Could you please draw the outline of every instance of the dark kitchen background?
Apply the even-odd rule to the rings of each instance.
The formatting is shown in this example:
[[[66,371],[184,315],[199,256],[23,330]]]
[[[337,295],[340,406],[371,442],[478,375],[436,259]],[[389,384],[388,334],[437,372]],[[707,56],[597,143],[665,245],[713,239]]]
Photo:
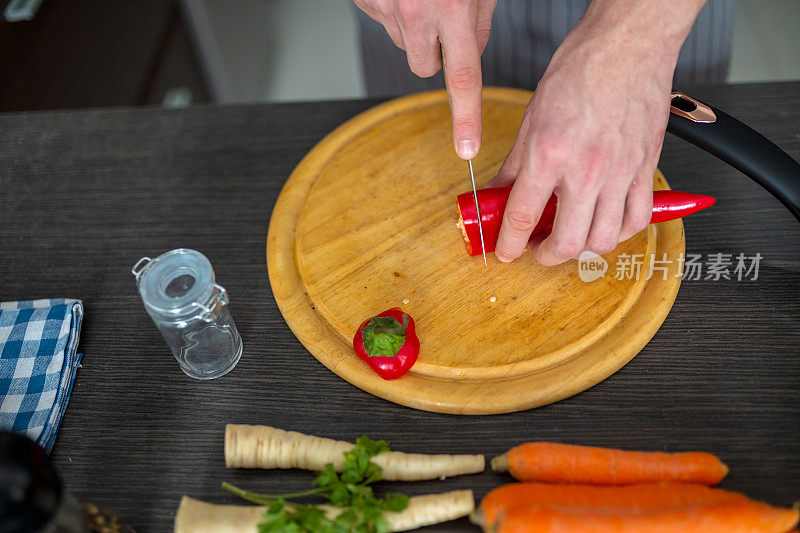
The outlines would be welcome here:
[[[184,106],[207,102],[231,103],[238,102],[320,100],[363,97],[365,93],[358,46],[355,11],[350,0],[13,0],[0,2],[0,111],[140,105]],[[738,0],[729,82],[800,79],[800,2],[785,0]]]

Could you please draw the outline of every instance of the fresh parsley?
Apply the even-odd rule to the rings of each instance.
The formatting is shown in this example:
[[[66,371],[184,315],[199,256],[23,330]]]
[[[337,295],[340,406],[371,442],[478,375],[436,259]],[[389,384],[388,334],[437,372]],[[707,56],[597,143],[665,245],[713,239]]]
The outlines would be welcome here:
[[[384,511],[399,512],[408,507],[409,497],[398,493],[389,493],[382,497],[375,496],[371,485],[382,478],[382,469],[370,459],[390,449],[385,441],[373,441],[365,436],[358,438],[355,447],[344,454],[345,458],[342,474],[336,472],[332,464],[327,464],[312,482],[314,488],[307,491],[283,495],[269,495],[245,491],[227,483],[222,484],[223,488],[249,501],[269,506],[259,525],[259,533],[384,533],[389,531],[388,523],[383,515]],[[332,520],[326,517],[325,510],[315,505],[287,502],[286,498],[295,498],[316,495],[326,498],[330,504],[342,508],[341,512]]]

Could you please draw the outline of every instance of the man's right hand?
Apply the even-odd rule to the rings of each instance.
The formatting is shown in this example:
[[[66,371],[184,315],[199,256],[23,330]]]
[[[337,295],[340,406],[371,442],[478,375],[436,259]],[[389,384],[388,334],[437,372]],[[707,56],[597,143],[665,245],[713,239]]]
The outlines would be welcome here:
[[[481,116],[481,100],[482,80],[480,58],[489,37],[496,0],[354,0],[357,6],[373,19],[382,24],[395,44],[406,52],[409,66],[412,72],[421,77],[432,77],[442,68],[442,54],[446,59],[445,80],[450,97],[454,148],[461,159],[471,159],[479,152],[482,131]]]

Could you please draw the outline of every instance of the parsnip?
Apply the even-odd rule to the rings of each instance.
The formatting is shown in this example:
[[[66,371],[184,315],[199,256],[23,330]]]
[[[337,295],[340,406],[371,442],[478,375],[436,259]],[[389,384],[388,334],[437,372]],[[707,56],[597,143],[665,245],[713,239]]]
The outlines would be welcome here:
[[[443,493],[411,497],[407,508],[401,512],[395,513],[389,512],[384,514],[392,532],[406,531],[429,525],[435,524],[456,519],[470,514],[474,511],[475,505],[473,494],[471,490],[460,490]]]
[[[226,505],[217,505],[193,499],[187,496],[183,496],[176,514],[174,524],[174,533],[236,533],[241,532],[256,533],[266,507],[260,506]]]
[[[267,508],[263,506],[231,505],[219,505],[208,503],[183,496],[175,518],[174,533],[255,533]],[[384,512],[392,532],[406,531],[466,516],[474,511],[475,506],[472,490],[460,490],[445,493],[411,497],[407,508],[400,512]],[[329,505],[320,505],[325,511],[326,517],[332,520],[340,513],[342,509]]]
[[[337,471],[341,473],[344,462],[344,453],[353,448],[354,444],[342,441],[312,436],[265,426],[238,425],[230,424],[225,427],[225,454],[226,466],[230,468],[260,468],[264,469],[279,468],[295,468],[319,471],[331,462]],[[481,472],[485,469],[485,458],[481,455],[430,455],[388,451],[375,456],[372,461],[382,468],[382,480],[414,481],[434,479]]]

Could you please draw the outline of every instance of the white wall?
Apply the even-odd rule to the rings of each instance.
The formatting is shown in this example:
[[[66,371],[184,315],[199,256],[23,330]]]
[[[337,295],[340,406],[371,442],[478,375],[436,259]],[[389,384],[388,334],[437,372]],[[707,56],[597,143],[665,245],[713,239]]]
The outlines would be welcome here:
[[[734,82],[755,81],[800,80],[800,0],[739,0],[736,14],[731,66],[728,80]]]
[[[194,25],[203,55],[220,100],[227,102],[311,100],[364,97],[364,90],[354,6],[350,0],[183,0],[184,8]]]

